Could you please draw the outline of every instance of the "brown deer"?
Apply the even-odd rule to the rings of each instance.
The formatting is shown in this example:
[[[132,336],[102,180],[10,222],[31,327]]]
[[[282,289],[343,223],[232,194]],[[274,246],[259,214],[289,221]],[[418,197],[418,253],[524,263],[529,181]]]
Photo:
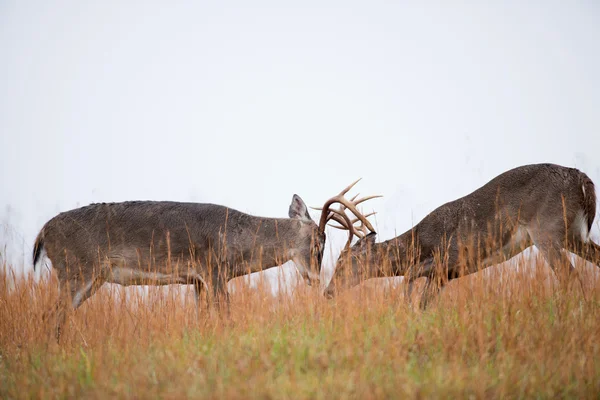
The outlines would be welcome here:
[[[330,218],[338,218],[327,210],[334,202],[347,201],[343,197],[357,181],[326,202],[319,226],[311,219],[304,201],[294,193],[289,210],[289,218],[269,218],[250,215],[221,205],[162,201],[136,201],[93,204],[61,213],[47,222],[38,234],[33,251],[34,272],[46,254],[57,274],[60,294],[57,309],[56,337],[58,341],[68,304],[75,310],[106,282],[124,285],[148,285],[193,284],[198,301],[203,289],[208,289],[208,306],[230,302],[226,283],[232,278],[280,265],[292,259],[307,284],[318,283],[326,236],[325,227]]]
[[[390,240],[376,243],[376,231],[363,221],[359,227],[354,226],[358,219],[350,221],[343,210],[334,210],[339,218],[334,219],[341,224],[335,228],[349,230],[349,239],[337,262],[333,276],[323,294],[331,299],[339,289],[353,287],[365,278],[405,276],[407,300],[413,291],[413,283],[417,278],[427,277],[420,303],[421,309],[425,309],[428,303],[448,281],[506,261],[534,244],[562,282],[567,282],[563,278],[578,276],[565,251],[571,252],[600,267],[600,246],[590,240],[589,236],[596,211],[596,197],[594,184],[588,176],[577,169],[547,163],[521,166],[504,172],[470,194],[440,206],[425,217],[413,228]],[[559,265],[568,266],[568,273],[560,274]],[[350,248],[352,237],[356,236],[360,239]]]

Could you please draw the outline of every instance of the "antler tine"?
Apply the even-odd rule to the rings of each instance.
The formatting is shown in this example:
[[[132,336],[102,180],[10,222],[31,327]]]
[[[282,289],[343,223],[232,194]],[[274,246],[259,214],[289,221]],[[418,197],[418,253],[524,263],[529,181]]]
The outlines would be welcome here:
[[[355,231],[356,230],[362,233],[363,236],[361,237],[365,237],[368,233],[367,229],[368,229],[363,222],[364,221],[359,221],[361,222],[359,226],[360,227],[355,227]]]
[[[376,214],[378,213],[376,212],[373,212],[369,213],[363,216],[366,218],[367,218]],[[355,218],[350,221],[354,224],[359,221],[361,220],[359,218]]]
[[[316,210],[321,210],[321,215],[319,225],[319,231],[324,233],[327,222],[331,220],[338,222],[341,226],[330,225],[337,229],[345,229],[349,231],[349,237],[346,246],[347,248],[350,244],[353,236],[357,236],[360,239],[368,234],[367,229],[374,233],[375,230],[367,218],[375,213],[370,213],[365,216],[357,209],[357,205],[370,199],[381,197],[381,195],[368,196],[358,199],[359,194],[354,195],[350,200],[343,197],[363,178],[359,178],[345,188],[337,195],[326,201],[323,207],[310,207]],[[345,211],[349,209],[357,218],[351,221]],[[337,210],[330,207],[335,203],[339,203],[340,206]],[[361,223],[359,229],[353,225],[359,220]]]
[[[352,183],[340,192],[338,196],[342,197],[343,196],[357,184],[362,178],[358,178],[357,180]]]
[[[331,214],[342,215],[345,214],[343,209],[341,208],[339,209],[330,209],[330,213]],[[364,215],[362,215],[362,217],[367,218],[373,215],[377,214],[378,213],[374,211]],[[363,221],[359,218],[357,217],[351,220],[352,225],[359,221]],[[334,219],[331,216],[330,214],[330,216],[330,219]]]
[[[364,238],[369,232],[368,233],[368,229],[361,220],[361,224],[358,227],[354,226],[353,228],[355,232],[354,231],[354,235],[358,237],[360,239]],[[328,225],[331,227],[341,230],[346,230],[346,228],[342,226],[334,225]]]
[[[347,208],[345,204],[341,203],[340,204],[340,208],[337,210],[346,212],[345,211]],[[358,192],[355,196],[350,199],[350,202],[354,202],[355,200],[359,195],[359,193]],[[354,203],[357,204],[359,203]]]
[[[310,206],[309,208],[322,211],[325,208],[323,207],[314,207]],[[337,196],[341,196],[347,192],[342,191],[341,193],[331,198],[330,200],[339,197]],[[345,189],[343,190],[350,188],[360,180],[360,179]],[[359,194],[357,194],[350,200],[353,201],[354,201]],[[361,200],[361,202],[363,201],[365,200]],[[333,202],[332,203],[333,205]]]
[[[352,225],[351,225],[354,232],[352,233],[360,239],[364,238],[369,232],[369,230],[365,224],[360,218],[355,218],[350,221]],[[340,209],[332,209],[331,212],[335,214],[330,218],[341,224],[343,226],[332,225],[328,225],[334,228],[342,230],[348,230],[346,223],[342,223],[338,216],[347,215]],[[377,212],[372,212],[365,215],[364,216],[365,219],[373,215],[377,214]],[[358,227],[354,225],[355,223],[360,221],[360,225]]]
[[[348,239],[345,246],[344,245],[344,250],[348,249],[349,248],[352,241],[352,236],[356,236],[360,239],[364,237],[366,234],[364,231],[364,226],[363,224],[359,231],[356,230],[356,227],[353,226],[349,229],[344,228],[346,227],[334,225],[330,225],[331,227],[342,230],[348,230],[349,234]]]
[[[375,230],[371,224],[360,212],[356,207],[356,204],[353,203],[342,197],[335,200],[342,204],[349,210],[358,218],[363,222],[370,231],[375,231]]]
[[[350,218],[344,219],[344,217],[341,218],[336,214],[332,212],[332,215],[330,215],[329,219],[331,219],[337,222],[342,226],[337,229],[344,229],[348,230],[349,228],[348,221],[352,226],[352,222],[348,220]],[[332,226],[334,225],[329,225]]]
[[[357,205],[363,202],[374,198],[383,197],[382,195],[376,195],[366,196],[356,201],[355,202],[356,197],[360,194],[356,194],[352,199],[349,200],[352,202],[356,205]],[[323,210],[323,207],[314,207],[310,206],[311,209],[321,211]],[[341,203],[340,210],[344,210],[347,209],[346,205]],[[371,213],[365,216],[366,217],[367,217],[375,214],[376,213]]]
[[[358,200],[354,201],[353,200],[355,199],[352,199],[354,205],[357,205],[361,203],[374,198],[379,198],[384,196],[381,195],[373,195],[369,196],[366,196]]]
[[[333,225],[329,225],[330,227],[335,228],[341,230],[348,230],[347,228],[343,226]]]
[[[332,227],[341,230],[348,230],[348,239],[345,248],[347,248],[350,246],[353,236],[357,236],[359,239],[364,236],[364,231],[357,231],[355,226],[348,216],[343,210],[341,206],[340,209],[334,209],[330,208],[328,217],[326,221],[333,220],[341,225],[329,225]]]
[[[347,242],[344,248],[348,248],[351,243],[353,235],[354,236],[360,237],[350,219],[346,213],[342,211],[338,210],[331,210],[330,216],[328,218],[334,220],[342,225],[340,227],[333,225],[336,229],[348,230],[349,234]]]

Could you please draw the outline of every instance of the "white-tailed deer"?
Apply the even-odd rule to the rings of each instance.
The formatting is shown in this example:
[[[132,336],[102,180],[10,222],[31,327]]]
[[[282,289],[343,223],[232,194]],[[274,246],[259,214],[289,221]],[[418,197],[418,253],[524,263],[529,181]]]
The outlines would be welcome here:
[[[560,279],[578,275],[564,250],[571,252],[600,267],[600,247],[589,239],[590,230],[596,213],[596,196],[593,182],[586,174],[576,169],[547,163],[521,166],[504,172],[470,194],[442,205],[423,218],[416,226],[391,240],[375,243],[376,233],[369,224],[362,222],[359,230],[353,225],[358,219],[352,221],[337,210],[340,218],[335,219],[342,225],[335,227],[349,230],[348,243],[339,258],[332,278],[323,294],[330,298],[340,289],[354,286],[364,279],[379,277],[404,276],[409,299],[415,279],[422,277],[427,278],[420,305],[423,310],[447,281],[505,261],[534,244]],[[559,265],[569,266],[567,277],[560,276]],[[353,235],[360,239],[350,248]]]
[[[78,307],[106,282],[124,285],[194,284],[197,301],[203,289],[208,289],[209,306],[224,300],[228,305],[227,281],[233,278],[279,265],[292,259],[307,284],[314,280],[318,282],[325,241],[325,228],[331,214],[325,210],[318,226],[311,218],[303,201],[298,195],[294,195],[289,210],[289,218],[269,218],[250,215],[221,205],[159,201],[137,201],[94,204],[60,213],[45,224],[36,238],[33,251],[34,271],[45,253],[58,275],[60,297],[57,307],[56,335],[58,340],[65,315],[65,308],[70,303],[74,310]],[[325,204],[326,210],[354,185],[357,181]]]

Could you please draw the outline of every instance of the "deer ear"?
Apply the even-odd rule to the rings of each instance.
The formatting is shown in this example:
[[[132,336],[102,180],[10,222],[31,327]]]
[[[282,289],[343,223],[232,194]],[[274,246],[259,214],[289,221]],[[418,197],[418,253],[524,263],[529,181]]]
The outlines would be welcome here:
[[[304,220],[312,221],[307,208],[303,200],[296,194],[294,194],[290,205],[288,214],[290,218]]]

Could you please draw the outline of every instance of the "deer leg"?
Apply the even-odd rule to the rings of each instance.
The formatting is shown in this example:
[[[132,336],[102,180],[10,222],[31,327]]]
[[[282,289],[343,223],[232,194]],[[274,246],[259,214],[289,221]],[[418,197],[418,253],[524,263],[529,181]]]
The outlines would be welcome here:
[[[410,304],[411,297],[414,289],[414,281],[416,280],[405,276],[405,283],[404,281],[405,289],[404,298],[406,302]]]
[[[199,317],[200,305],[202,293],[203,291],[208,289],[206,282],[201,278],[198,275],[193,281],[195,298],[197,307],[196,308],[196,315],[198,319]],[[207,294],[207,309],[211,308],[210,307],[210,296],[211,295]]]
[[[222,309],[224,306],[228,315],[230,310],[229,311],[230,301],[229,294],[227,288],[227,278],[224,274],[217,271],[213,271],[216,273],[212,276],[211,283],[212,285],[210,293],[211,294],[208,306],[210,312],[211,305],[215,308],[218,314],[221,314]]]
[[[83,274],[66,279],[59,274],[59,299],[56,306],[57,312],[56,329],[55,327],[57,344],[60,340],[61,331],[66,321],[66,314],[70,302],[70,309],[74,311],[85,301],[95,293],[104,283],[104,279],[101,275]]]
[[[436,279],[437,275],[436,270],[436,263],[434,257],[430,257],[418,264],[416,271],[405,276],[406,282],[406,288],[405,297],[406,301],[410,303],[411,296],[414,288],[414,284],[415,280],[421,277],[426,277],[426,281],[424,289],[420,299],[419,305],[421,310],[424,310],[431,301],[441,290],[446,285],[443,279]],[[439,280],[439,284],[435,283],[438,281]]]
[[[205,288],[205,286],[203,282],[197,279],[193,281],[194,288],[195,300],[197,305],[199,306],[200,305],[201,297],[202,293]]]
[[[428,277],[425,286],[423,293],[420,300],[420,309],[425,310],[432,300],[436,298],[444,287],[446,282],[441,278],[438,283],[434,277]]]
[[[436,298],[437,298],[449,280],[458,278],[459,274],[456,268],[452,268],[449,266],[456,266],[458,252],[452,248],[449,254],[448,269],[446,270],[441,270],[442,266],[436,266],[435,262],[433,258],[430,260],[431,266],[429,267],[431,271],[426,281],[425,286],[420,302],[420,309],[425,310],[430,303]]]
[[[438,295],[444,287],[445,283],[441,279],[438,285],[434,283],[435,278],[427,277],[424,289],[419,302],[419,306],[421,310],[425,310],[430,302]],[[406,282],[405,301],[410,304],[412,293],[414,289],[414,283],[415,279]]]
[[[576,279],[582,292],[585,298],[585,291],[583,286],[583,282],[580,275],[579,271],[574,267],[565,251],[560,251],[559,260],[558,266],[567,266],[566,273],[567,277],[563,277],[563,280],[567,285],[571,283]],[[553,269],[558,277],[560,271],[557,271],[554,267]]]
[[[428,276],[432,273],[434,265],[434,261],[432,257],[431,257],[419,263],[414,266],[409,268],[404,276],[405,292],[405,301],[410,304],[411,299],[414,288],[414,284],[416,280],[424,276]]]
[[[66,282],[62,282],[59,277],[59,297],[56,304],[55,309],[56,320],[55,329],[55,338],[57,343],[60,343],[60,339],[62,328],[66,321],[66,310],[68,306],[68,290],[66,286]]]
[[[561,244],[566,232],[563,223],[559,222],[560,223],[550,224],[544,227],[535,225],[526,228],[533,243],[554,272],[557,278],[561,284],[565,283],[567,277],[571,277],[577,272],[566,254],[561,251],[563,246]]]
[[[535,245],[538,249],[555,274],[562,286],[568,286],[575,277],[578,280],[583,293],[583,284],[577,270],[575,269],[567,255],[562,249],[558,241],[546,240],[540,240],[540,236],[535,232],[530,232],[530,235]]]
[[[213,304],[220,315],[223,308],[225,308],[225,312],[229,315],[230,309],[230,299],[229,294],[227,288],[227,284],[226,280],[223,280],[213,285]]]
[[[415,281],[420,277],[416,276],[404,276],[405,281],[404,282],[404,301],[408,304],[410,309],[414,309],[413,308],[411,300],[414,289]]]
[[[587,261],[595,265],[600,268],[600,246],[592,241],[590,240],[584,241],[576,236],[569,242],[567,250],[573,253]],[[579,271],[575,270],[576,275],[580,284],[583,293],[585,298],[585,292],[582,279],[580,275]]]
[[[569,247],[568,250],[573,253],[600,268],[600,246],[589,239],[586,243],[580,239],[575,239],[569,243]]]
[[[460,273],[461,269],[469,274],[468,261],[465,267],[461,268],[459,267],[467,261],[465,260],[459,262],[459,248],[455,240],[449,244],[444,253],[440,252],[439,260],[436,262],[436,256],[431,257],[423,263],[423,274],[426,274],[427,279],[423,293],[420,302],[420,309],[425,310],[430,303],[438,296],[449,280],[460,277]],[[447,257],[442,257],[443,253]]]

